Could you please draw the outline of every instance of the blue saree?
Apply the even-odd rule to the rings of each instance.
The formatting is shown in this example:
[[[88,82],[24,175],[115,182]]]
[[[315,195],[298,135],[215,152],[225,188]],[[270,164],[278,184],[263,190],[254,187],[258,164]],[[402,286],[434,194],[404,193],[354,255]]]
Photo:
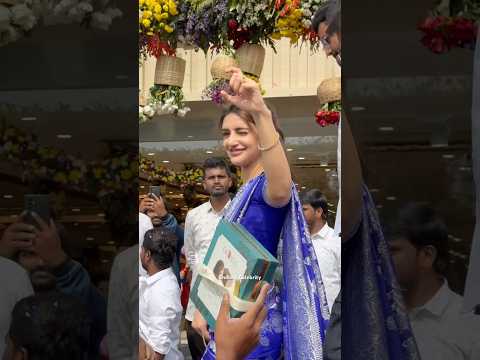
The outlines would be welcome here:
[[[363,185],[363,192],[361,220],[353,236],[343,243],[342,250],[342,291],[341,295],[344,299],[341,303],[341,343],[343,360],[415,360],[420,359],[410,324],[400,288],[397,281],[387,243],[383,235],[382,229],[376,212],[376,208],[367,188]]]
[[[269,312],[261,330],[259,344],[247,358],[248,360],[258,359],[273,360],[283,358],[287,360],[299,359],[318,360],[323,359],[323,345],[329,316],[328,307],[318,264],[303,215],[302,209],[296,189],[292,186],[291,201],[283,208],[273,208],[264,201],[266,178],[263,174],[251,180],[240,189],[230,205],[224,217],[228,221],[241,223],[259,242],[275,256],[277,256],[277,249],[281,249],[280,261],[283,267],[283,283],[273,287],[268,295],[265,304]],[[215,359],[215,350],[214,333],[202,359],[208,360]]]

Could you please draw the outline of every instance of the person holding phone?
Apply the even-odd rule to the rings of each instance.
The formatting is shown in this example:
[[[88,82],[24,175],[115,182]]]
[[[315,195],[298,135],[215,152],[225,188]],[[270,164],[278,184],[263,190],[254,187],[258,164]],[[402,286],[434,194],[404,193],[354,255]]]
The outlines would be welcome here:
[[[55,290],[65,294],[75,296],[86,306],[93,321],[89,353],[92,357],[99,353],[99,345],[106,332],[106,301],[94,286],[86,269],[79,263],[68,256],[63,248],[58,224],[52,218],[47,222],[35,212],[31,212],[27,215],[25,211],[19,216],[17,221],[9,226],[5,231],[0,242],[11,254],[11,258],[18,262],[29,273],[35,292],[42,292]]]
[[[160,187],[152,186],[151,185],[149,194],[140,200],[139,210],[141,214],[147,215],[150,219],[152,227],[164,227],[173,232],[176,236],[178,238],[174,262],[172,268],[179,284],[181,283],[180,274],[180,262],[181,250],[184,245],[184,229],[179,225],[177,220],[172,214],[168,212],[160,192]],[[146,223],[146,219],[142,221]]]

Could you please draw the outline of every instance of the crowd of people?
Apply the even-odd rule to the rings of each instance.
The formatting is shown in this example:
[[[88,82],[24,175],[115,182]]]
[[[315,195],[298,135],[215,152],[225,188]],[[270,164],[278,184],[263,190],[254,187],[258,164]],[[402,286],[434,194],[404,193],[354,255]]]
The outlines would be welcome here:
[[[341,238],[328,224],[328,202],[321,189],[309,189],[298,195],[292,180],[292,172],[282,145],[284,137],[275,115],[264,101],[257,83],[245,77],[238,68],[230,68],[230,94],[222,93],[223,98],[230,106],[220,118],[219,129],[228,161],[241,169],[244,186],[231,195],[232,174],[225,158],[210,158],[205,161],[203,186],[210,200],[188,212],[183,225],[170,213],[161,195],[149,194],[139,200],[139,243],[119,253],[114,260],[109,283],[108,306],[83,265],[68,256],[62,245],[67,234],[55,220],[48,222],[33,213],[35,224],[27,223],[22,215],[3,232],[0,242],[0,273],[3,288],[0,294],[0,352],[4,359],[107,359],[176,360],[184,357],[180,350],[181,328],[185,328],[190,354],[193,359],[400,359],[480,359],[480,320],[474,312],[462,310],[462,297],[452,291],[446,277],[449,261],[447,225],[427,203],[410,203],[398,210],[392,221],[381,224],[371,197],[363,180],[359,157],[347,119],[342,117],[342,167],[349,169],[349,176],[342,181],[342,201],[350,206],[342,208]],[[272,283],[263,286],[256,300],[240,318],[230,318],[230,297],[224,295],[214,332],[191,300],[182,296],[198,276],[197,265],[203,262],[220,219],[241,224],[280,262],[280,270]],[[321,39],[326,53],[341,63],[341,36],[340,1],[329,1],[315,14],[313,25]]]

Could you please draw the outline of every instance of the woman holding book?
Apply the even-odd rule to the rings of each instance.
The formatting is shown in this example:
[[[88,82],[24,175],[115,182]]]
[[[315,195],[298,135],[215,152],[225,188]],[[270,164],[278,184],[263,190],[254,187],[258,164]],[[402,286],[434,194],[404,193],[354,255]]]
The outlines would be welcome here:
[[[278,254],[283,265],[283,281],[281,293],[278,287],[273,287],[268,296],[265,304],[268,311],[267,318],[262,327],[258,345],[247,359],[278,359],[282,357],[282,349],[284,359],[321,359],[325,332],[329,316],[327,303],[318,264],[308,232],[298,195],[292,181],[291,172],[282,143],[283,136],[276,119],[263,100],[257,83],[245,77],[239,69],[232,67],[230,83],[233,95],[222,93],[225,102],[232,106],[221,116],[220,123],[224,147],[232,163],[241,168],[244,185],[238,192],[224,216],[226,220],[241,223],[273,256],[277,256],[277,249],[282,236],[281,254]],[[202,359],[215,359],[214,340],[212,338]],[[205,323],[198,311],[193,322],[196,329],[205,329]]]

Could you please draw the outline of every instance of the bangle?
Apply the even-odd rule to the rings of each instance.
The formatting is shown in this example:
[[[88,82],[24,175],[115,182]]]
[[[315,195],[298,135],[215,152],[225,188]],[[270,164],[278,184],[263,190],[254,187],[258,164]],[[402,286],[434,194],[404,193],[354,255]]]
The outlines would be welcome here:
[[[275,147],[275,146],[279,144],[280,138],[280,136],[278,132],[276,132],[276,139],[273,144],[267,147],[263,147],[259,145],[261,144],[258,145],[258,149],[263,152],[268,151]]]

